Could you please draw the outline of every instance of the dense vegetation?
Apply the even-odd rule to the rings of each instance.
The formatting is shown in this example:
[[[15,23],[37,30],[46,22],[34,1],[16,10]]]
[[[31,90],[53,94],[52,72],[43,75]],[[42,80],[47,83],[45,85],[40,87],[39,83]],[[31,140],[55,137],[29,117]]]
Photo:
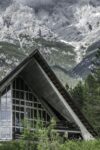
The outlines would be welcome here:
[[[11,142],[7,142],[4,144],[0,144],[0,150],[100,150],[100,141],[98,140],[96,141],[86,141],[88,142],[82,141],[83,142],[75,141],[68,141],[63,144],[59,144],[58,142],[50,143],[50,146],[49,143],[46,147],[45,142],[42,143],[42,146],[39,144],[38,148],[37,148],[31,143],[29,147],[24,146],[26,145],[22,146],[21,147],[20,143],[15,141]]]
[[[73,89],[72,88],[71,93],[73,97],[77,104],[81,109],[86,116],[87,118],[94,127],[99,134],[100,136],[100,49],[99,49],[96,55],[96,59],[94,63],[93,61],[93,68],[91,69],[91,73],[84,82],[83,84],[83,82],[79,82],[77,86]]]
[[[30,126],[26,124],[28,126],[25,126],[23,133],[20,139],[20,140],[13,141],[9,142],[1,142],[0,145],[0,150],[100,150],[100,140],[86,141],[72,141],[66,140],[62,137],[54,130],[55,122],[56,121],[52,120],[50,126],[46,128],[41,125],[43,124],[38,123],[36,127],[36,130],[34,130],[30,132]]]

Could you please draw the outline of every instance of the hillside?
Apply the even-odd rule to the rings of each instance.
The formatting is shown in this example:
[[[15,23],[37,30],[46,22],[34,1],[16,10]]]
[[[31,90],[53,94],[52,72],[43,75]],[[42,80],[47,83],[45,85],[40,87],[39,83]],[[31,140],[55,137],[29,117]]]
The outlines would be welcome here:
[[[53,41],[48,41],[44,39],[40,38],[36,39],[31,40],[32,44],[30,47],[26,45],[22,46],[24,47],[22,49],[19,44],[15,44],[6,42],[0,42],[0,73],[1,79],[5,77],[6,73],[7,74],[17,65],[29,54],[34,50],[37,49],[39,49],[42,54],[47,61],[48,63],[55,72],[56,73],[54,66],[62,66],[67,70],[71,70],[69,69],[73,67],[71,66],[75,66],[75,55],[76,55],[74,51],[74,47],[70,46],[72,45],[67,45],[61,42]],[[64,76],[61,75],[61,80],[64,84],[66,79],[62,81],[63,77],[66,78],[65,76],[69,75],[68,74],[64,74]],[[59,73],[61,70],[60,68]]]
[[[63,1],[57,0],[28,0],[30,1],[24,0],[19,1],[15,0],[6,0],[4,1],[0,0],[0,39],[1,43],[5,42],[8,46],[13,45],[17,48],[18,46],[18,52],[16,48],[16,54],[13,54],[15,58],[20,49],[20,53],[25,53],[23,54],[28,55],[33,49],[37,48],[40,50],[54,70],[57,70],[58,74],[63,74],[61,78],[66,78],[66,74],[70,78],[85,78],[88,74],[92,65],[92,60],[94,59],[95,51],[100,45],[100,21],[99,23],[100,17],[100,0],[79,0],[81,1],[75,0],[61,0]],[[59,66],[56,69],[55,66]],[[63,83],[66,81],[62,81]],[[1,58],[2,60],[2,53]],[[1,69],[2,72],[2,67]],[[1,65],[2,66],[2,62]]]

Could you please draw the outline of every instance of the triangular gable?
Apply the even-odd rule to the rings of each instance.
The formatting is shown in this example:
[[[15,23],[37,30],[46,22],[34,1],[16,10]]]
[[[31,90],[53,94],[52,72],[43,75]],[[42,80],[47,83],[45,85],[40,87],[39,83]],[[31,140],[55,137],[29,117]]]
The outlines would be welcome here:
[[[54,73],[48,65],[38,50],[36,50],[24,60],[23,59],[22,63],[18,66],[7,76],[0,82],[0,91],[5,88],[6,84],[7,85],[19,74],[28,82],[30,86],[35,92],[39,97],[39,98],[43,100],[44,99],[57,111],[67,120],[69,119],[69,121],[74,122],[77,124],[80,129],[82,133],[83,138],[87,140],[88,139],[92,139],[96,136],[97,136],[96,132],[94,130],[82,113],[71,97],[67,92],[58,79]]]

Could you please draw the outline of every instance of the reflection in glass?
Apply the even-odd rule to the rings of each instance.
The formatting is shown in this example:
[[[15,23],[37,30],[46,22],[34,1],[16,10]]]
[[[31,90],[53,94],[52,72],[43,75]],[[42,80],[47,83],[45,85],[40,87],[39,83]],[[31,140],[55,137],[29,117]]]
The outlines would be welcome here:
[[[24,118],[27,118],[31,126],[31,127],[35,127],[36,123],[38,119],[42,119],[40,120],[44,123],[46,123],[50,121],[50,117],[46,111],[43,107],[39,100],[35,97],[25,82],[20,77],[16,78],[13,82],[13,89],[12,93],[13,97],[13,131],[15,131],[15,135],[19,133],[20,130],[21,132],[22,127],[22,123],[24,120]]]
[[[0,100],[0,140],[6,140],[4,139],[8,140],[12,139],[12,110],[11,95],[11,91],[10,86],[8,87],[2,92]]]
[[[50,120],[50,116],[49,116],[47,111],[44,108],[37,97],[36,97],[27,85],[22,78],[18,77],[17,78],[16,77],[12,83],[12,89],[9,85],[1,94],[0,99],[0,140],[11,140],[12,138],[12,134],[14,137],[18,134],[20,134],[23,128],[23,122],[26,117],[27,119],[30,124],[32,128],[35,128],[35,126],[38,120],[41,119],[41,121],[45,124],[47,124]],[[12,120],[13,117],[13,122]],[[13,130],[13,135],[12,133]]]

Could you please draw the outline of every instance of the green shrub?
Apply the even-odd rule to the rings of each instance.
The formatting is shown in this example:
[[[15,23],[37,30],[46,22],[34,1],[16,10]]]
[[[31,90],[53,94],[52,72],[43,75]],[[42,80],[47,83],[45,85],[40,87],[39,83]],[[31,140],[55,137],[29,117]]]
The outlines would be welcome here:
[[[54,119],[52,119],[51,123],[47,128],[42,125],[40,120],[37,124],[35,130],[30,131],[30,125],[27,123],[26,123],[24,128],[23,133],[20,139],[18,140],[13,141],[9,142],[1,142],[0,145],[0,150],[100,150],[100,140],[86,141],[82,141],[68,140],[64,141],[63,137],[59,136],[59,135],[54,129],[54,128],[56,124]]]

